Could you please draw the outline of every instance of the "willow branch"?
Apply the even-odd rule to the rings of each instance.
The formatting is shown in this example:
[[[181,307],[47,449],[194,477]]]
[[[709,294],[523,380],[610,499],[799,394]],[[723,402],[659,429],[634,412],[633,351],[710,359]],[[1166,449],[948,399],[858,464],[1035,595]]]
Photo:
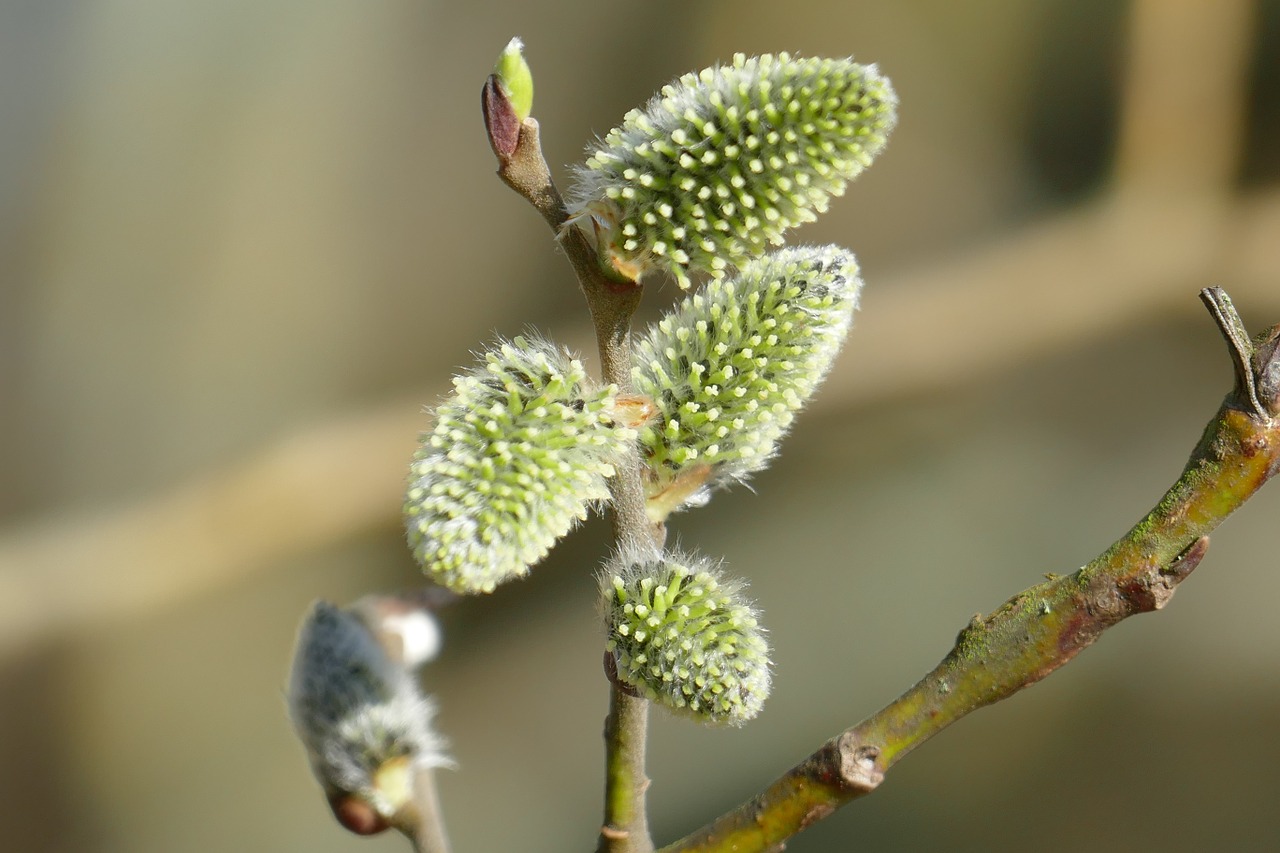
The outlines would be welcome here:
[[[601,266],[598,253],[582,230],[568,222],[569,213],[552,179],[540,147],[538,122],[530,118],[514,126],[492,77],[482,93],[486,124],[499,165],[498,176],[533,206],[556,233],[580,285],[590,312],[601,361],[601,379],[616,386],[622,396],[631,393],[631,319],[642,297],[642,286]],[[645,771],[648,701],[629,694],[611,677],[610,710],[605,722],[606,764],[605,811],[597,849],[603,853],[647,853],[654,849],[648,825],[645,794],[649,784]],[[619,463],[610,487],[615,540],[619,549],[633,551],[637,549],[660,550],[666,530],[650,522],[646,513],[638,447]]]
[[[895,763],[928,738],[977,709],[1009,697],[1066,664],[1107,629],[1130,615],[1160,609],[1206,554],[1209,533],[1280,469],[1280,325],[1254,340],[1249,340],[1227,295],[1216,287],[1201,293],[1227,343],[1236,371],[1236,384],[1210,422],[1180,477],[1151,512],[1100,556],[1071,576],[1053,578],[1019,593],[987,617],[977,616],[961,631],[952,650],[931,673],[887,707],[829,741],[754,798],[662,851],[747,853],[777,849],[788,838],[847,803],[873,791]]]

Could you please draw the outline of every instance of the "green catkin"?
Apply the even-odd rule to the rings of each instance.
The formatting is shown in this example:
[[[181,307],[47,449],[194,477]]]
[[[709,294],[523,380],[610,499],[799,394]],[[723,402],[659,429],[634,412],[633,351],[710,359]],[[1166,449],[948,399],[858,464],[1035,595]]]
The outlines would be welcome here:
[[[691,285],[690,273],[701,270],[717,278],[773,245],[781,244],[785,230],[813,219],[880,153],[896,121],[897,94],[873,65],[860,65],[849,59],[798,58],[782,53],[749,58],[737,53],[730,64],[687,74],[666,87],[643,108],[628,112],[622,123],[591,148],[569,194],[573,216],[596,221],[602,250],[616,269],[637,279],[654,269],[671,273],[683,289]]]
[[[608,498],[606,479],[614,474],[614,462],[635,437],[635,431],[614,423],[615,388],[591,388],[581,363],[549,343],[518,338],[484,354],[482,366],[455,379],[453,395],[436,410],[436,427],[424,437],[410,465],[410,479],[403,508],[408,543],[427,576],[460,593],[491,592],[498,583],[521,576],[587,513],[590,504]]]
[[[824,379],[849,330],[862,287],[854,255],[838,246],[787,248],[748,262],[734,279],[709,282],[661,319],[636,346],[633,373],[637,393],[652,398],[659,414],[638,433],[647,468],[647,486],[651,516],[657,521],[679,506],[705,500],[711,489],[740,480],[767,465],[796,414]]]
[[[606,650],[613,656],[617,678],[643,696],[674,711],[708,722],[741,725],[759,713],[770,689],[769,651],[755,611],[743,598],[740,582],[723,579],[715,562],[673,552],[654,559],[614,558],[601,575],[602,608],[607,632]]]

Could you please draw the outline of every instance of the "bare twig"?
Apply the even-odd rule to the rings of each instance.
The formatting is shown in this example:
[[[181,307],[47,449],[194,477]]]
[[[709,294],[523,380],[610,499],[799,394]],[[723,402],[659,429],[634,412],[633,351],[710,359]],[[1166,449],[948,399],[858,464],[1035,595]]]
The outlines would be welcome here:
[[[406,834],[410,837],[416,853],[450,853],[451,848],[445,830],[436,787],[434,770],[430,768],[421,768],[416,773],[414,780],[414,793],[415,817],[414,824]]]
[[[624,394],[631,392],[631,320],[642,295],[641,286],[602,266],[597,252],[579,228],[567,223],[568,212],[542,155],[536,120],[525,119],[515,140],[495,138],[494,128],[506,124],[488,118],[506,111],[491,79],[484,92],[486,118],[502,180],[535,207],[558,236],[588,304],[601,360],[601,377]],[[649,781],[645,773],[648,701],[631,695],[611,679],[610,710],[605,724],[606,762],[605,811],[598,849],[603,853],[647,853],[654,850],[647,821],[646,796]],[[659,551],[666,536],[663,527],[651,523],[646,515],[638,447],[632,447],[610,483],[616,547],[632,552],[639,549]]]
[[[977,617],[961,631],[953,649],[931,673],[883,710],[832,739],[757,796],[663,851],[709,853],[766,851],[845,804],[876,789],[889,768],[919,744],[972,711],[1008,697],[1063,666],[1110,627],[1130,615],[1160,609],[1205,555],[1209,533],[1280,470],[1280,398],[1273,382],[1262,398],[1251,392],[1280,370],[1280,355],[1275,346],[1280,327],[1272,329],[1261,347],[1239,333],[1241,323],[1224,292],[1213,288],[1204,295],[1231,351],[1234,365],[1249,364],[1249,382],[1238,381],[1210,423],[1180,477],[1150,513],[1104,553],[1071,576],[1055,578],[1017,594],[988,617]]]
[[[599,853],[621,853],[625,851],[653,851],[653,845],[647,822],[646,795],[649,781],[644,771],[649,701],[629,694],[621,685],[611,681],[610,706],[604,729],[606,748],[605,818],[600,833],[598,847]]]

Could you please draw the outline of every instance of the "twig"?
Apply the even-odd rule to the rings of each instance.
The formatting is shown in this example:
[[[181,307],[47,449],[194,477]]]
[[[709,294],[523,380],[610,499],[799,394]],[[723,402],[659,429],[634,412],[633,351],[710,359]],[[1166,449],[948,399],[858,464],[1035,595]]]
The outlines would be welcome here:
[[[641,286],[603,267],[593,246],[578,227],[567,224],[568,212],[552,179],[541,150],[537,121],[525,118],[515,137],[492,77],[482,93],[486,119],[502,180],[535,207],[557,235],[576,275],[590,311],[601,361],[601,379],[617,386],[620,395],[631,392],[631,319],[643,295]],[[628,694],[611,678],[610,710],[605,724],[606,762],[605,810],[598,848],[601,853],[647,853],[654,849],[647,822],[646,793],[649,783],[645,771],[648,701]],[[619,550],[660,550],[665,538],[664,527],[650,523],[645,508],[638,448],[633,447],[619,465],[610,485],[615,542]]]
[[[1248,365],[1248,382],[1240,377],[1207,428],[1180,477],[1151,512],[1105,552],[1073,575],[1050,579],[1015,596],[988,617],[977,616],[960,633],[952,650],[932,672],[883,710],[832,739],[757,796],[684,839],[662,849],[666,853],[749,853],[768,850],[845,804],[876,789],[889,768],[919,744],[972,711],[1013,695],[1066,663],[1110,627],[1130,615],[1160,609],[1202,559],[1208,547],[1208,534],[1280,469],[1280,381],[1279,325],[1257,345],[1240,333],[1241,323],[1225,293],[1215,288],[1203,292],[1237,366]],[[1267,393],[1255,393],[1268,380]]]
[[[434,770],[430,767],[417,770],[414,781],[415,817],[414,825],[408,834],[417,853],[450,853],[451,848],[445,830],[436,787]]]
[[[649,783],[644,771],[649,701],[628,694],[617,682],[611,681],[610,708],[605,725],[606,758],[605,817],[601,830],[597,849],[602,853],[621,853],[625,851],[653,851],[653,845],[647,822],[646,793]]]

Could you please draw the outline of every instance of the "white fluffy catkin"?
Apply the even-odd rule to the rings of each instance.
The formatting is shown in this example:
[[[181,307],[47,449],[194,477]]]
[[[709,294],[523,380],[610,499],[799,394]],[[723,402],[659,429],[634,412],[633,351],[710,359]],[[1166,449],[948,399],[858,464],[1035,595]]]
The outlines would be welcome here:
[[[404,758],[413,767],[452,766],[444,750],[444,741],[430,726],[435,706],[420,690],[412,670],[392,662],[358,615],[321,600],[313,605],[300,630],[288,688],[288,707],[294,728],[306,750],[314,775],[330,797],[353,794],[388,819],[404,804],[396,801],[398,794],[383,790],[378,783],[379,771],[390,762]]]

